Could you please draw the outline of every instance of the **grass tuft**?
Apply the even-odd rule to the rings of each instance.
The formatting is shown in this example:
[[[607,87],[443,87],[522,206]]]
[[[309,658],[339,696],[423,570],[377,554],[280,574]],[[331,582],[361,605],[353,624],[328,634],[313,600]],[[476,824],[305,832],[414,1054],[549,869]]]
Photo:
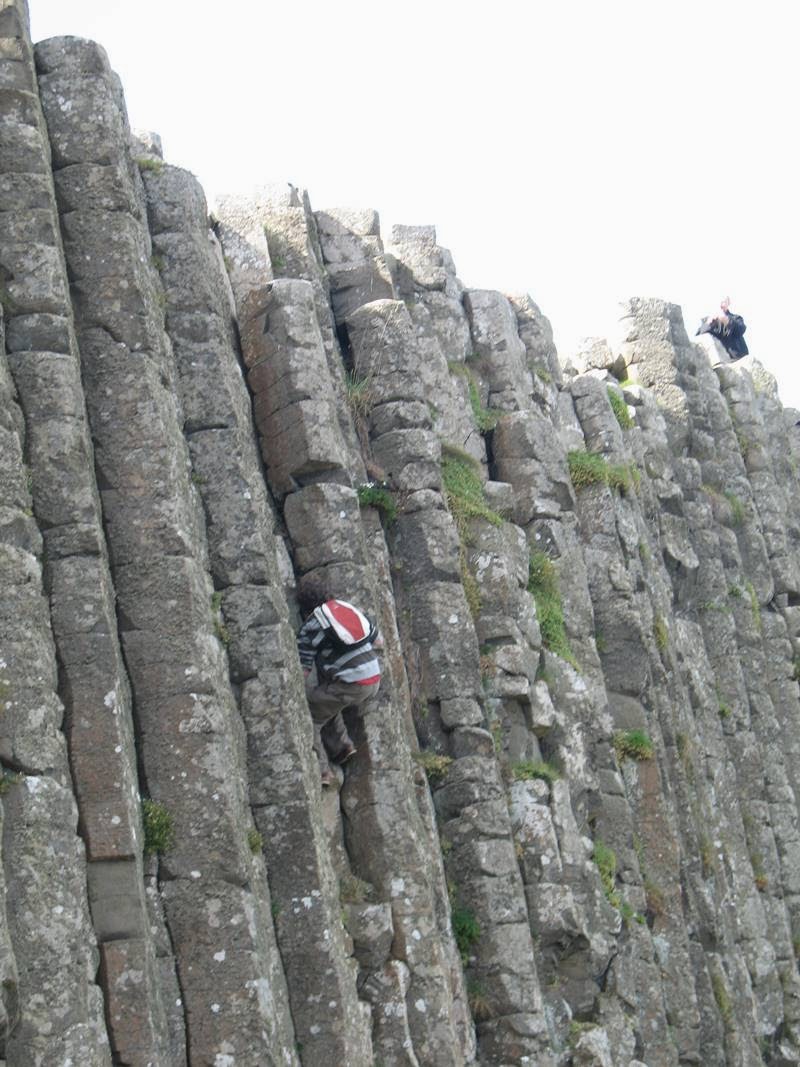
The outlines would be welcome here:
[[[392,525],[396,521],[398,509],[394,496],[388,489],[373,482],[360,484],[356,490],[360,507],[373,507],[377,509],[384,519],[387,527]]]
[[[561,777],[559,770],[553,764],[543,761],[522,761],[511,766],[512,777],[516,781],[539,779],[545,781],[551,785]]]
[[[422,750],[414,754],[413,758],[424,770],[431,784],[438,784],[444,780],[453,761],[451,757],[428,750]]]
[[[619,763],[628,758],[639,761],[644,761],[652,759],[654,755],[654,746],[652,741],[644,731],[638,730],[620,731],[614,733],[613,744]]]
[[[142,816],[144,832],[144,845],[143,850],[145,855],[156,854],[161,854],[170,850],[174,844],[174,819],[165,806],[151,799],[143,799],[142,804]]]
[[[628,407],[624,399],[614,387],[608,385],[607,390],[610,405],[620,427],[624,430],[630,429],[635,425],[634,421],[629,412]]]
[[[544,646],[551,652],[572,665],[578,671],[578,665],[567,638],[561,598],[556,571],[553,562],[544,552],[536,551],[530,555],[529,570],[528,591],[533,595],[536,606],[537,616]]]
[[[606,898],[615,907],[619,907],[620,899],[615,890],[617,865],[617,860],[614,851],[600,840],[595,840],[592,858],[597,868]]]
[[[588,452],[584,450],[571,450],[567,457],[570,476],[574,489],[579,491],[593,484],[603,484],[624,494],[638,487],[640,480],[639,470],[627,464],[609,464],[601,454]]]

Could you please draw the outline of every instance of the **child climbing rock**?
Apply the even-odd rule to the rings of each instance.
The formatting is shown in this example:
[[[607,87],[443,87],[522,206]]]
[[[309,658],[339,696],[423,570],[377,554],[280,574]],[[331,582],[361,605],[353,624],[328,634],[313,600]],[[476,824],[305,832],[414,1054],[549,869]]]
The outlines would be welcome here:
[[[328,759],[341,764],[355,755],[356,749],[347,731],[342,712],[350,707],[361,707],[378,692],[381,676],[380,666],[376,652],[383,647],[382,637],[369,618],[355,606],[346,601],[333,598],[322,587],[308,583],[301,592],[298,605],[305,620],[298,634],[297,643],[300,660],[306,679],[306,692],[314,727],[314,748],[319,761],[323,788],[332,784],[333,776]],[[333,751],[327,752],[321,729],[326,725]]]

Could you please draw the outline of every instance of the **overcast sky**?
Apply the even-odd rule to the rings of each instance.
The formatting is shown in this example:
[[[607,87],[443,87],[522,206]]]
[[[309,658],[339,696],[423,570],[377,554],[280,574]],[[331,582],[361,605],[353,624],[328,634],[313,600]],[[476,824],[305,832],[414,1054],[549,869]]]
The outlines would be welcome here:
[[[162,0],[29,0],[34,41],[62,33],[89,37],[103,44],[124,85],[131,125],[161,134],[166,160],[197,173],[212,205],[215,195],[284,180],[308,188],[314,209],[343,205],[378,208],[383,223],[434,223],[467,286],[529,292],[552,322],[561,354],[567,356],[580,336],[605,334],[620,300],[632,295],[656,296],[681,304],[689,330],[727,294],[747,322],[749,348],[778,378],[783,402],[800,407],[800,355],[796,319],[799,178],[797,135],[800,65],[796,59],[800,6],[763,1],[527,0],[425,0],[272,3]]]

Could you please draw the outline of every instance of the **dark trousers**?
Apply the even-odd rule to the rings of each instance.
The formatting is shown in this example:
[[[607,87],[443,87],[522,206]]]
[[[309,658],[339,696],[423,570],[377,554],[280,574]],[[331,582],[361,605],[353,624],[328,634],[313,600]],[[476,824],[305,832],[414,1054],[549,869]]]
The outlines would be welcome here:
[[[327,733],[335,747],[334,757],[351,743],[342,714],[348,707],[360,707],[379,691],[380,681],[367,685],[362,685],[334,680],[317,684],[316,672],[312,671],[306,678],[306,693],[314,727],[314,739],[313,746],[318,758],[321,771],[329,770],[328,756],[322,737],[322,728],[328,726]]]

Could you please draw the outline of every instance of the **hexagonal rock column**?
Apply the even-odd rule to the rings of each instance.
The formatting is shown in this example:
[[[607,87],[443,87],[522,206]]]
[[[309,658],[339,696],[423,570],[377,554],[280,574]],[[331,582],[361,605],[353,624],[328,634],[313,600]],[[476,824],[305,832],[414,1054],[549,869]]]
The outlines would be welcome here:
[[[544,1051],[547,1042],[524,894],[512,842],[507,810],[499,803],[504,793],[496,768],[491,735],[472,724],[481,720],[477,641],[456,565],[458,540],[450,514],[442,509],[438,440],[428,428],[398,429],[381,418],[383,407],[397,412],[399,400],[409,404],[419,399],[420,379],[408,313],[402,304],[381,300],[357,310],[346,320],[358,368],[370,377],[373,405],[369,416],[372,446],[376,457],[385,458],[391,485],[406,492],[410,506],[399,516],[392,548],[403,586],[410,643],[419,662],[420,677],[414,680],[436,721],[424,728],[438,737],[453,763],[433,793],[442,828],[451,850],[445,862],[448,875],[456,884],[457,907],[472,915],[480,931],[469,952],[468,974],[479,994],[478,1044],[482,1056],[522,1064],[527,1056]]]
[[[0,188],[0,210],[16,225],[5,232],[0,258],[4,258],[9,238],[38,235],[28,257],[17,262],[14,285],[28,290],[9,326],[9,358],[26,417],[35,513],[44,530],[45,575],[58,654],[72,772],[89,862],[90,903],[106,976],[110,953],[141,973],[142,979],[134,984],[104,980],[111,1038],[115,1053],[134,1063],[154,1058],[170,1063],[164,1010],[154,972],[154,949],[148,928],[141,861],[140,814],[129,688],[117,641],[114,600],[93,473],[93,459],[69,304],[63,300],[68,287],[61,246],[46,129],[37,104],[28,136],[28,167],[33,163],[34,133],[38,136],[38,171],[4,182]],[[35,86],[33,55],[26,47],[19,60],[0,59],[0,71],[26,72]],[[43,249],[49,251],[54,268],[49,285],[38,273]],[[136,1033],[125,1037],[117,1023],[121,1019],[132,1020]]]
[[[65,741],[61,731],[63,709],[57,694],[57,664],[41,568],[41,539],[33,518],[27,473],[23,461],[24,424],[6,362],[3,315],[0,310],[0,515],[0,580],[4,592],[0,602],[0,745],[3,908],[0,912],[0,968],[3,980],[0,1007],[4,1061],[41,1067],[68,1058],[96,1067],[110,1067],[111,1055],[104,1023],[102,990],[94,983],[99,957],[88,911],[84,847],[77,833],[77,811],[72,793]],[[0,8],[0,28],[8,29],[10,10],[22,34],[26,27],[21,4]]]
[[[250,400],[226,326],[228,310],[220,253],[208,231],[204,199],[196,180],[184,171],[163,165],[144,171],[150,225],[166,295],[166,327],[172,339],[193,467],[208,519],[210,559],[228,645],[232,679],[239,689],[239,703],[246,729],[250,796],[270,883],[273,916],[260,915],[265,941],[271,941],[273,917],[283,965],[275,952],[275,975],[271,978],[286,1057],[292,1056],[295,1036],[302,1062],[371,1063],[365,1006],[358,1001],[353,961],[348,958],[340,918],[341,907],[327,848],[319,800],[317,767],[311,748],[310,723],[293,632],[286,621],[288,613],[276,557],[275,523],[259,463]]]
[[[258,284],[263,287],[272,278],[303,280],[311,285],[316,318],[332,386],[328,399],[332,405],[339,432],[347,454],[347,464],[358,480],[363,480],[362,462],[357,439],[348,411],[346,377],[330,303],[330,285],[323,261],[316,221],[306,192],[290,186],[266,186],[259,188],[253,197],[227,196],[220,199],[217,208],[220,221],[219,233],[225,252],[235,266],[232,279],[241,326],[256,313],[256,308],[250,305],[245,312],[239,293],[247,290],[247,281],[251,281],[263,256],[267,269],[261,272]]]
[[[351,311],[365,303],[384,298],[394,298],[395,294],[380,236],[380,224],[377,211],[355,211],[341,208],[315,212],[320,245],[329,281],[333,314],[337,323],[342,322]]]
[[[228,682],[226,659],[215,634],[202,521],[189,475],[180,414],[172,389],[173,371],[137,189],[138,175],[127,150],[128,133],[116,82],[101,49],[80,39],[56,39],[37,46],[36,57],[57,182],[64,190],[62,225],[69,267],[100,492],[111,555],[123,649],[132,684],[141,764],[147,790],[172,816],[176,844],[159,865],[162,896],[178,967],[190,1059],[234,1058],[243,1065],[284,1061],[274,1033],[268,959],[250,917],[258,908],[253,895],[266,894],[262,873],[247,845],[250,822],[241,771],[244,764],[243,733]]]

